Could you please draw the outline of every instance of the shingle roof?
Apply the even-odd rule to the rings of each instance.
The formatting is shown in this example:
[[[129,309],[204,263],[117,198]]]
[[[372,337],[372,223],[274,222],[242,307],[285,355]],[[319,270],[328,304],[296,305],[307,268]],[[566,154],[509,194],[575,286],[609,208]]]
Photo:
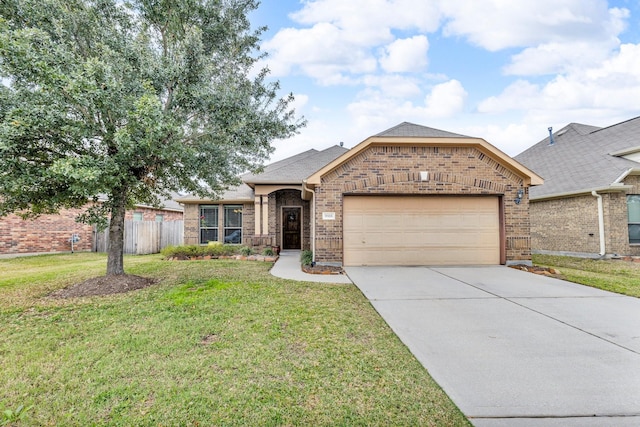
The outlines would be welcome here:
[[[312,149],[280,161],[265,166],[263,172],[259,174],[245,174],[240,177],[245,183],[254,184],[294,184],[301,185],[302,181],[341,155],[348,151],[345,147],[333,146],[322,151]]]
[[[544,185],[530,188],[531,199],[533,199],[568,193],[579,193],[594,189],[609,187],[624,173],[630,169],[640,167],[640,163],[610,154],[627,149],[640,146],[640,117],[604,128],[575,123],[571,123],[553,134],[554,143],[550,146],[550,137],[544,139],[515,157],[515,159],[535,172],[545,180]]]
[[[374,136],[379,137],[445,137],[449,138],[454,137],[466,137],[468,136],[453,133],[407,122],[404,122],[380,133]]]

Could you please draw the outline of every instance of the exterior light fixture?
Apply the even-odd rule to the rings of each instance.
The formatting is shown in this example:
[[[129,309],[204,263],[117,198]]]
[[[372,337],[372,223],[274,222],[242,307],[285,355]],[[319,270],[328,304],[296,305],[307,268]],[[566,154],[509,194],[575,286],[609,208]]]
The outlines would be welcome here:
[[[520,204],[522,199],[524,195],[524,190],[521,188],[517,190],[517,195],[513,202],[517,205],[519,205]]]

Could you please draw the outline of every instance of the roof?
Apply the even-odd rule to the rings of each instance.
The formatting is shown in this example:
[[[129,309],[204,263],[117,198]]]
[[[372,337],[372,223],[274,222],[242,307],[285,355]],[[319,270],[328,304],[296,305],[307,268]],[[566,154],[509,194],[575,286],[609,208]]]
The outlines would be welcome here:
[[[575,123],[571,123],[553,134],[554,143],[550,145],[550,137],[547,137],[514,158],[544,178],[544,185],[530,189],[530,195],[532,200],[588,193],[594,190],[602,191],[621,190],[625,188],[618,182],[632,170],[640,167],[639,163],[620,156],[625,153],[640,151],[640,116],[608,127],[603,128]]]
[[[254,193],[253,189],[243,182],[242,184],[230,188],[222,194],[219,200],[223,200],[227,202],[236,202],[240,203],[245,202],[254,202]],[[196,195],[187,194],[176,199],[179,203],[202,202],[207,202],[208,201],[212,202],[215,200],[209,199],[204,199]]]
[[[179,193],[171,192],[170,194],[170,198],[160,198],[160,206],[154,206],[146,204],[136,203],[135,207],[146,208],[164,210],[180,212],[183,212],[184,210],[183,206],[177,201],[182,197]],[[104,202],[108,200],[108,196],[105,194],[100,194],[97,196],[99,201]]]
[[[376,137],[443,137],[452,138],[461,137],[466,138],[466,136],[432,128],[407,122],[402,123],[376,135]]]
[[[242,181],[248,184],[293,184],[300,185],[303,180],[336,158],[348,151],[347,149],[336,145],[328,148],[322,151],[312,149],[277,162],[265,166],[263,172],[258,174],[252,174],[248,173],[241,176]]]
[[[431,128],[406,122],[404,122],[383,132],[368,138],[350,150],[326,165],[315,173],[307,178],[305,182],[309,185],[319,185],[323,176],[335,169],[370,146],[377,145],[411,145],[422,144],[432,146],[473,146],[522,177],[527,185],[539,185],[543,183],[542,178],[483,139],[471,137]]]

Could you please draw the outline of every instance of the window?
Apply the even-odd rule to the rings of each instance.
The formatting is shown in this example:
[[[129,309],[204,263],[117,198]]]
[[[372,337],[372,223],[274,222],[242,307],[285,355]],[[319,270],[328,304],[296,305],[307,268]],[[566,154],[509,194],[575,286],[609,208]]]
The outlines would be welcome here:
[[[242,205],[226,205],[224,208],[224,243],[240,244],[242,241]]]
[[[134,212],[133,215],[133,221],[143,221],[143,213],[141,212]]]
[[[200,244],[206,244],[210,241],[218,241],[218,223],[219,207],[216,205],[200,205],[200,212],[199,222],[200,234]]]
[[[164,215],[162,214],[156,214],[155,217],[155,222],[163,222],[164,220]]]
[[[640,244],[640,195],[627,195],[628,218],[628,222],[629,244]]]

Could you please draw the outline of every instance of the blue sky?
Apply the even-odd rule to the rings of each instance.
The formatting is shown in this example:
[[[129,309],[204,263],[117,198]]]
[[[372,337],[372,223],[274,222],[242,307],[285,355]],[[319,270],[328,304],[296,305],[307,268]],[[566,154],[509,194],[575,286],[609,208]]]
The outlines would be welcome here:
[[[296,95],[296,111],[307,119],[309,125],[290,140],[274,142],[276,150],[270,160],[278,160],[311,148],[322,149],[343,141],[346,147],[352,147],[368,137],[405,121],[485,139],[509,155],[517,154],[545,137],[549,126],[557,129],[571,122],[606,126],[640,115],[640,0],[341,0],[263,0],[251,17],[254,27],[267,25],[270,29],[262,36],[262,47],[269,55],[262,64],[271,68],[271,77],[280,81],[283,91]]]

